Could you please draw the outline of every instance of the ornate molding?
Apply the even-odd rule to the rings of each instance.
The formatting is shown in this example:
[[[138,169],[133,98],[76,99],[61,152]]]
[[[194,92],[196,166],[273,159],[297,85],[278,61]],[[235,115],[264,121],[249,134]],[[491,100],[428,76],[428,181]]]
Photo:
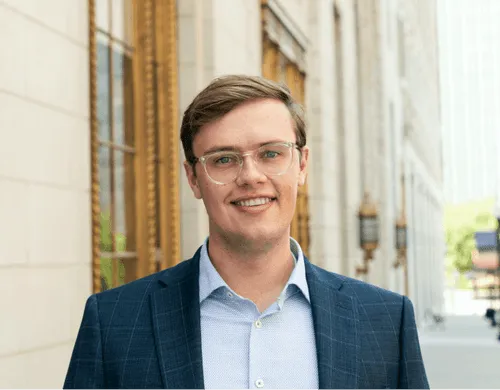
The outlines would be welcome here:
[[[156,184],[160,186],[160,216],[161,248],[163,253],[161,267],[166,268],[177,264],[180,260],[180,215],[178,163],[179,159],[178,138],[178,109],[177,40],[176,4],[174,0],[160,0],[157,4],[156,14],[157,54],[158,71],[157,75],[158,95],[158,116],[159,124],[158,128],[159,156],[161,162],[159,166],[160,182]]]
[[[90,100],[89,104],[90,110],[90,137],[91,159],[91,198],[92,240],[92,277],[93,293],[101,292],[100,247],[100,237],[101,233],[100,222],[100,198],[99,175],[99,163],[98,152],[99,148],[98,135],[97,106],[97,57],[96,34],[96,11],[95,0],[88,0],[89,22],[89,34],[88,38],[89,52],[89,82]]]
[[[154,80],[154,49],[153,45],[154,39],[154,7],[153,0],[143,0],[144,14],[144,23],[145,29],[143,38],[144,56],[144,67],[145,79],[144,83],[145,97],[145,123],[146,149],[147,201],[147,229],[148,235],[147,246],[148,250],[147,267],[148,273],[154,273],[156,269],[156,197],[155,152],[156,133],[155,102],[154,93],[155,89]]]
[[[297,42],[300,47],[305,50],[309,43],[310,43],[303,31],[296,24],[290,16],[282,6],[275,0],[263,0],[262,5],[270,10],[281,23],[286,30]]]
[[[306,71],[306,49],[308,41],[305,36],[295,24],[293,24],[292,20],[278,4],[276,1],[272,0],[262,1],[262,14],[263,32],[272,43],[279,47],[279,51],[291,62],[295,63],[302,73]]]

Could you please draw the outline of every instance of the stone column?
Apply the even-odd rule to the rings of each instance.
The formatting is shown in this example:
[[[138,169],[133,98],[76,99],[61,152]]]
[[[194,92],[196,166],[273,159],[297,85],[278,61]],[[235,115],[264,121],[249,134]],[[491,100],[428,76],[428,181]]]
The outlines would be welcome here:
[[[334,272],[342,272],[341,238],[343,228],[340,224],[340,211],[339,190],[341,192],[338,154],[339,140],[337,128],[337,113],[335,109],[337,96],[336,91],[334,46],[332,40],[334,36],[333,25],[333,8],[330,2],[315,2],[308,2],[309,12],[309,32],[310,45],[307,52],[307,61],[308,65],[306,106],[308,110],[308,141],[311,151],[311,157],[309,169],[309,203],[311,219],[310,224],[311,239],[310,256],[314,263]]]

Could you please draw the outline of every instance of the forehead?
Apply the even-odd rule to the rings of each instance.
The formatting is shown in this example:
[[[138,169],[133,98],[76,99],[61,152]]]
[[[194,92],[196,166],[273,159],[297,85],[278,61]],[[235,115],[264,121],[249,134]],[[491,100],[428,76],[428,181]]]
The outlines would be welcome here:
[[[196,155],[203,154],[205,151],[219,147],[232,147],[243,150],[259,146],[261,144],[273,141],[291,141],[295,143],[296,139],[293,120],[287,107],[280,101],[272,99],[263,99],[244,103],[219,119],[202,127],[196,136],[193,143],[193,148]]]

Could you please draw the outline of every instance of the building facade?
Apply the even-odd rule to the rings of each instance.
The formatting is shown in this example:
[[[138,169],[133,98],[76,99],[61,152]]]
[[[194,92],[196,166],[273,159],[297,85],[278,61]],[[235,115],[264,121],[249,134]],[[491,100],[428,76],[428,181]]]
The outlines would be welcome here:
[[[480,7],[473,3],[465,0],[444,0],[438,2],[439,38],[441,71],[443,126],[445,185],[445,198],[448,203],[458,204],[496,197],[500,205],[500,118],[495,114],[500,107],[500,50],[497,43],[500,38],[500,27],[494,17],[500,13],[500,3],[494,0],[483,0]]]
[[[0,7],[0,41],[10,54],[0,62],[0,229],[6,241],[0,248],[0,307],[5,315],[0,323],[0,385],[8,387],[57,387],[62,384],[86,298],[91,294],[126,283],[191,257],[208,234],[208,220],[203,204],[194,198],[182,171],[184,158],[178,135],[180,117],[192,98],[215,77],[230,73],[259,75],[288,84],[296,99],[305,105],[311,154],[307,185],[301,190],[291,230],[315,265],[409,295],[415,304],[418,322],[423,321],[425,310],[441,310],[443,255],[441,150],[435,0],[405,0],[261,0],[95,0],[28,2],[1,0]],[[364,263],[360,240],[358,212],[367,193],[378,210],[380,242],[364,273],[358,271]],[[406,260],[398,259],[395,240],[395,222],[405,218],[408,224],[408,246]]]

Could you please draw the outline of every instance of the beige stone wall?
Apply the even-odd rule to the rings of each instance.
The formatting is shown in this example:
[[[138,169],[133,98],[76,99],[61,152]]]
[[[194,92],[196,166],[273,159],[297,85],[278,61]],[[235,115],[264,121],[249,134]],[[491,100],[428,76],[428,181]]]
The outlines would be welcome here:
[[[443,307],[444,271],[444,257],[445,249],[442,217],[443,211],[443,185],[441,151],[442,146],[441,135],[441,120],[439,87],[436,0],[414,1],[399,0],[398,15],[404,26],[403,31],[404,50],[402,54],[405,66],[401,84],[402,114],[404,130],[403,148],[405,156],[405,172],[408,179],[407,186],[407,196],[409,233],[412,244],[408,254],[410,277],[410,296],[419,303],[416,308],[417,321],[422,321],[426,310],[440,311]]]
[[[214,78],[221,75],[235,73],[261,75],[261,40],[260,5],[258,1],[232,0],[192,0],[194,1],[178,1],[179,35],[179,43],[180,117],[195,95],[199,92]],[[202,202],[194,198],[187,182],[182,164],[184,160],[184,153],[180,145],[181,193],[181,237],[182,241],[181,254],[183,259],[190,258],[208,235],[208,219]]]
[[[311,3],[319,3],[315,6],[323,7],[331,1],[329,0],[312,2],[308,0],[270,0],[275,2],[293,22],[293,23],[299,30],[308,35],[308,31],[310,27],[310,20],[309,16],[312,5],[313,9],[315,5]]]
[[[310,256],[312,261],[319,265],[332,270],[340,270],[341,266],[340,228],[338,217],[340,204],[339,199],[339,164],[337,156],[338,142],[338,135],[335,129],[337,123],[335,65],[333,38],[333,7],[331,1],[311,2],[309,6],[309,33],[308,37],[311,43],[307,54],[307,68],[308,74],[306,88],[306,100],[308,124],[308,143],[311,149],[309,173],[309,195],[311,247]]]
[[[358,65],[356,28],[353,2],[347,1],[310,2],[309,11],[309,35],[307,101],[309,124],[309,144],[311,148],[310,188],[311,238],[311,259],[329,270],[352,276],[361,254],[358,248],[359,236],[358,232],[357,215],[361,197],[360,128]],[[334,11],[335,3],[339,17],[335,22]]]
[[[179,125],[181,124],[182,114],[193,98],[204,86],[213,71],[213,37],[212,28],[213,22],[211,1],[195,0],[191,1],[178,1],[178,23],[179,85],[179,114],[180,118]],[[183,259],[191,257],[197,248],[206,236],[208,231],[208,222],[202,202],[194,198],[185,176],[183,165],[185,156],[179,141],[181,153],[179,154],[180,184],[181,228],[181,255]]]
[[[2,240],[0,252],[0,388],[56,388],[62,386],[86,297],[91,293],[90,182],[88,67],[88,14],[86,1],[70,2],[65,0],[37,1],[4,0],[0,2],[0,45],[3,49],[0,71],[0,233]]]
[[[342,259],[350,259],[337,269],[353,277],[352,265],[360,262],[361,254],[358,248],[358,222],[356,215],[363,191],[368,191],[378,206],[380,226],[380,244],[367,276],[362,278],[369,282],[402,293],[406,292],[403,268],[394,269],[393,264],[396,259],[394,226],[403,206],[400,179],[402,172],[406,177],[406,208],[409,227],[410,243],[408,254],[410,276],[409,285],[410,298],[415,302],[419,321],[427,309],[439,310],[442,300],[442,261],[444,243],[442,229],[442,192],[440,123],[435,8],[435,0],[413,1],[366,0],[355,2],[339,1],[335,2],[343,15],[348,10],[358,17],[357,24],[343,26],[343,35],[354,37],[355,54],[345,53],[346,68],[359,71],[343,78],[350,87],[344,89],[344,99],[358,100],[347,115],[348,107],[344,107],[344,121],[353,116],[358,119],[344,124],[352,141],[351,146],[346,145],[348,163],[338,173],[338,181],[351,191],[341,196],[340,208]],[[342,144],[342,133],[337,130],[338,138]],[[325,62],[324,56],[318,56],[316,60]],[[351,179],[360,173],[360,181]],[[410,178],[419,183],[412,184]],[[400,28],[403,34],[399,38]]]
[[[406,177],[406,199],[412,246],[408,254],[410,277],[410,296],[415,303],[418,318],[442,299],[442,258],[443,254],[440,149],[436,130],[440,127],[433,18],[435,0],[335,0],[275,0],[276,4],[296,32],[308,39],[306,101],[311,159],[309,174],[311,229],[311,261],[333,271],[355,277],[354,267],[361,262],[357,214],[364,190],[368,190],[380,206],[382,241],[366,281],[404,293],[403,271],[391,269],[394,258],[394,222],[401,204],[401,191],[396,181],[404,170]],[[86,299],[91,292],[89,99],[88,92],[88,13],[86,1],[48,0],[42,1],[0,0],[0,47],[9,48],[0,65],[0,235],[7,238],[0,247],[0,387],[61,387]],[[245,0],[178,0],[180,116],[193,97],[213,78],[226,73],[261,74],[261,39],[260,2]],[[202,202],[194,199],[184,177],[182,152],[179,167],[181,171],[182,257],[190,257],[208,234],[207,217]],[[399,77],[398,19],[403,21],[405,74]],[[339,18],[335,20],[333,6],[337,7]]]
[[[360,90],[360,68],[358,60],[358,38],[355,8],[355,2],[349,0],[335,1],[340,18],[340,24],[336,30],[335,54],[341,56],[337,63],[336,73],[340,75],[342,81],[337,90],[337,111],[342,109],[342,117],[336,126],[340,141],[339,146],[344,150],[339,152],[343,154],[344,162],[340,175],[341,182],[338,190],[343,192],[343,197],[340,207],[340,216],[341,241],[343,246],[342,261],[343,265],[339,272],[351,277],[355,277],[355,268],[362,257],[362,253],[359,247],[359,234],[358,213],[363,194],[362,177],[362,150],[360,146],[362,141],[361,125]],[[336,36],[340,30],[340,37]],[[340,47],[336,46],[340,43]]]
[[[408,126],[408,137],[433,179],[439,183],[443,181],[440,143],[441,139],[441,122],[439,86],[436,8],[436,0],[429,0],[421,1],[415,0],[407,1],[399,0],[399,15],[404,24],[405,54],[404,52],[405,71],[403,87],[406,115]]]
[[[311,260],[330,270],[355,277],[355,268],[363,258],[359,248],[358,211],[364,191],[368,191],[379,207],[381,242],[365,280],[383,287],[404,293],[405,288],[402,268],[395,270],[392,265],[396,259],[394,236],[395,222],[402,208],[402,192],[399,180],[407,164],[406,142],[416,151],[412,154],[422,163],[421,173],[437,179],[427,184],[439,193],[439,166],[435,156],[439,151],[439,142],[430,135],[439,124],[436,110],[431,107],[438,96],[428,96],[421,91],[437,94],[432,54],[436,48],[432,43],[424,50],[430,61],[420,83],[414,81],[421,66],[415,60],[421,54],[423,39],[435,39],[432,34],[419,35],[420,27],[429,29],[433,26],[432,1],[428,0],[426,4],[368,0],[360,2],[342,0],[307,1],[273,1],[296,32],[308,39],[306,101],[308,125],[308,143],[312,152],[309,173],[310,204]],[[181,109],[185,108],[189,101],[212,77],[227,73],[260,74],[261,50],[260,7],[258,2],[215,0],[186,2],[180,9]],[[182,188],[183,234],[183,257],[189,257],[208,234],[205,211],[201,202],[194,200],[184,180]],[[398,20],[403,20],[405,52],[400,49]],[[424,121],[417,115],[416,106],[431,116]],[[400,74],[400,55],[405,56],[405,75]],[[417,136],[408,133],[411,126],[421,129]],[[334,5],[340,17],[334,19]]]

